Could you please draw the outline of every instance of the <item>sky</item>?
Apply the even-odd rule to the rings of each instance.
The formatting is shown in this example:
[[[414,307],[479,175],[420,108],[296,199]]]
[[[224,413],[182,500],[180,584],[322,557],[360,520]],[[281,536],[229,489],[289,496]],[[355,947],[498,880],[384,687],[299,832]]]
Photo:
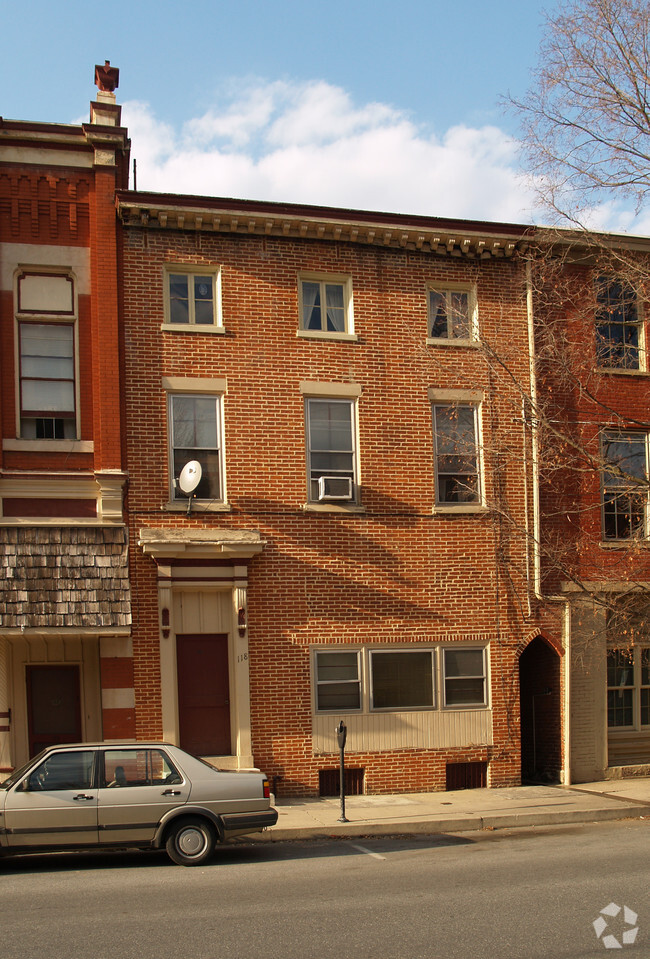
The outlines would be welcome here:
[[[528,87],[543,29],[544,11],[553,12],[560,0],[346,0],[185,0],[117,0],[99,5],[79,0],[25,0],[2,11],[3,56],[0,61],[0,115],[12,119],[73,123],[88,120],[89,101],[95,97],[94,66],[108,60],[121,71],[116,100],[123,106],[122,121],[130,132],[139,190],[305,203],[411,214],[522,223],[545,221],[518,166],[516,117],[503,105],[504,98],[522,96]],[[608,212],[600,226],[616,230],[630,228],[630,217],[621,210]]]

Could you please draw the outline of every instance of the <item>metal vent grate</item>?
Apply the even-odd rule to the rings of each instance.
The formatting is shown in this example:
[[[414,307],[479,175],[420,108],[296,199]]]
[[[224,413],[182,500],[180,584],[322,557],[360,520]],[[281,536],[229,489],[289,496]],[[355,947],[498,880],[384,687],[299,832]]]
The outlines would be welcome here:
[[[485,788],[487,785],[487,762],[474,761],[476,762],[448,763],[446,766],[446,790],[453,790],[479,788]]]
[[[340,772],[338,768],[319,770],[319,794],[322,797],[335,796],[340,796]],[[346,768],[345,773],[345,795],[363,795],[364,777],[364,768]]]

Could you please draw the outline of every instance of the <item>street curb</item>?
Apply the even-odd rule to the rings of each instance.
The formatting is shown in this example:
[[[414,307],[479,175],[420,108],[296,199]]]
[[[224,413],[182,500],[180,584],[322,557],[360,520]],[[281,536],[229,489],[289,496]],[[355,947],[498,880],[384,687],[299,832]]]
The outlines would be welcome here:
[[[614,807],[587,809],[588,810],[544,811],[532,813],[514,813],[502,815],[469,816],[378,823],[374,822],[357,822],[324,824],[298,827],[273,827],[261,833],[250,834],[251,840],[272,841],[367,837],[393,835],[414,835],[451,833],[524,827],[597,822],[650,817],[650,805],[629,804],[623,803]]]

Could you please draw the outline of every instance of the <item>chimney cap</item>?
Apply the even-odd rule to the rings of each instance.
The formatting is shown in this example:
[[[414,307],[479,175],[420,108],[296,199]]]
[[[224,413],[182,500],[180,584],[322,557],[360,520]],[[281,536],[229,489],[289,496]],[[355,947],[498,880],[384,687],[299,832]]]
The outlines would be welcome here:
[[[119,85],[119,68],[111,67],[109,60],[106,60],[104,65],[95,65],[95,77],[94,81],[99,90],[103,92],[108,92],[112,93]]]

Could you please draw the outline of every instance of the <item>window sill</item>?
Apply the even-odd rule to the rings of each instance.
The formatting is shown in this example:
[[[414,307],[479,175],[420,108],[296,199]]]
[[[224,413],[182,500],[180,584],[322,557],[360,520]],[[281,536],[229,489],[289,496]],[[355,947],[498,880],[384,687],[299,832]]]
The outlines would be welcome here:
[[[296,336],[300,338],[322,340],[350,342],[358,342],[358,337],[355,333],[334,332],[311,330],[306,330],[300,329],[296,331]]]
[[[205,333],[210,335],[217,334],[225,334],[227,329],[222,325],[218,325],[182,324],[175,324],[163,323],[160,327],[161,331],[166,332],[180,333],[201,334]]]
[[[192,501],[191,510],[192,513],[223,512],[230,512],[232,508],[230,503],[198,501]],[[163,509],[168,512],[179,513],[188,513],[188,504],[187,500],[183,502],[178,502],[174,501],[163,504]]]
[[[479,348],[481,344],[478,340],[474,339],[435,338],[427,337],[426,342],[427,346],[457,347],[472,348]]]
[[[640,548],[645,549],[650,547],[650,542],[644,537],[631,537],[626,539],[608,540],[601,541],[600,546],[605,549],[621,549]]]
[[[650,370],[641,369],[598,366],[595,366],[594,373],[618,376],[626,375],[636,377],[646,377],[650,375]]]
[[[482,504],[460,504],[456,505],[435,505],[432,509],[432,515],[454,515],[477,514],[485,514],[489,512],[488,508]]]
[[[81,440],[33,439],[3,439],[2,446],[4,451],[38,452],[43,453],[49,452],[80,453],[94,453],[94,442],[90,440],[83,441]]]
[[[307,512],[322,513],[338,513],[361,514],[366,512],[365,507],[355,504],[318,503],[305,503],[302,507],[303,511]]]

